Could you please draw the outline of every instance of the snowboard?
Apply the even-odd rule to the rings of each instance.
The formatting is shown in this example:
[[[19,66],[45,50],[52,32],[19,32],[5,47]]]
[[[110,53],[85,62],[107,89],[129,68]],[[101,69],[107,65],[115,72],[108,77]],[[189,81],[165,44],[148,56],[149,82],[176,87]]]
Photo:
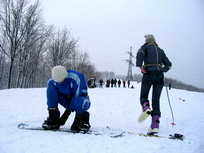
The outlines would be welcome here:
[[[118,133],[114,132],[116,133],[111,132],[107,134],[101,133],[95,130],[91,130],[91,129],[88,131],[75,131],[70,129],[64,128],[55,129],[51,130],[46,130],[41,127],[30,126],[29,124],[21,123],[17,126],[18,129],[27,130],[42,131],[46,131],[44,132],[48,131],[57,132],[62,132],[76,134],[87,134],[99,136],[105,135],[109,135],[111,138],[115,138],[122,137],[124,136],[125,132],[116,132]]]
[[[42,131],[46,131],[61,132],[74,133],[89,134],[100,135],[100,133],[98,133],[95,131],[90,130],[88,131],[75,131],[70,129],[64,128],[54,129],[50,130],[52,129],[49,130],[49,129],[46,130],[41,127],[35,127],[28,125],[30,124],[21,123],[17,126],[19,129],[28,130]]]

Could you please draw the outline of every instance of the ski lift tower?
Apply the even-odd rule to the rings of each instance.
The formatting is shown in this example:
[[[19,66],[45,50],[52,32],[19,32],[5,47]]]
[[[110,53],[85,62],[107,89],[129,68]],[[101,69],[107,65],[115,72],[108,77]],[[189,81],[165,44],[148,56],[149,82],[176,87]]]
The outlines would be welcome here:
[[[126,79],[132,81],[133,81],[132,70],[132,66],[134,66],[134,64],[132,62],[132,56],[133,58],[132,51],[132,47],[130,47],[130,52],[126,52],[129,54],[129,60],[126,60],[127,63],[128,61],[128,71]]]

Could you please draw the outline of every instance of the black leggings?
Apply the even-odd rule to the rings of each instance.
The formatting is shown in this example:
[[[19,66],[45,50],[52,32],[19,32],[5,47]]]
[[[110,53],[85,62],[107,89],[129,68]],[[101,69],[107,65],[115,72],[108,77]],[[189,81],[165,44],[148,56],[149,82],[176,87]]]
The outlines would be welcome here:
[[[148,97],[151,86],[153,87],[152,92],[152,115],[161,115],[160,108],[160,97],[164,82],[164,76],[163,72],[156,71],[153,71],[149,72],[145,73],[147,74],[143,74],[141,89],[140,99],[140,103],[142,104],[147,101],[149,102]]]

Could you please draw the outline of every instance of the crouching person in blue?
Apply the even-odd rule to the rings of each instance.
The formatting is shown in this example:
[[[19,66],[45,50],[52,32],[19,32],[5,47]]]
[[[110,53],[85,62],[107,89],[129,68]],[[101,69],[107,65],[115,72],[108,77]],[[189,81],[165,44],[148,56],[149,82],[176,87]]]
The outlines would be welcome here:
[[[87,131],[91,128],[89,121],[89,112],[87,111],[90,107],[90,102],[89,97],[87,91],[87,85],[83,74],[75,71],[70,70],[66,70],[65,67],[61,66],[56,66],[52,68],[52,77],[53,78],[48,81],[47,93],[47,102],[49,115],[42,125],[42,127],[46,130],[59,129],[60,126],[64,125],[68,118],[71,113],[72,112],[76,112],[75,118],[73,123],[71,126],[71,130],[76,132],[83,131]],[[60,118],[60,112],[58,108],[58,104],[62,105],[65,109],[64,113],[63,113]]]

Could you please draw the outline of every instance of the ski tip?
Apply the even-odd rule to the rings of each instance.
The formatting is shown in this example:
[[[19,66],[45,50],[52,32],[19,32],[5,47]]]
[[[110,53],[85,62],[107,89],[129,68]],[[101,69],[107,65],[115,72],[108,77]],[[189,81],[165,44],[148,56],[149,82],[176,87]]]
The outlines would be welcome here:
[[[171,123],[171,125],[176,125],[176,123]]]
[[[17,127],[20,128],[26,128],[24,127],[28,126],[28,124],[22,123],[20,123],[20,125],[19,123]]]
[[[124,136],[125,132],[123,132],[121,133],[116,135],[112,135],[111,138],[115,138],[122,137]]]

